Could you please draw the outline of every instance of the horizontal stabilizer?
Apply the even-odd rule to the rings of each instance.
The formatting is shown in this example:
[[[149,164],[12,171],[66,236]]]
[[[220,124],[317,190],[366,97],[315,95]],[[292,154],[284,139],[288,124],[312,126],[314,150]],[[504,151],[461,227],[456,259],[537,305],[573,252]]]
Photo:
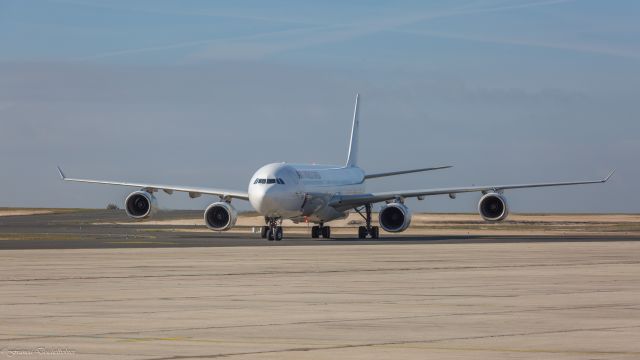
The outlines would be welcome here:
[[[407,174],[421,172],[436,170],[451,168],[453,166],[441,166],[437,167],[434,167],[415,169],[398,171],[381,173],[369,174],[365,175],[365,179],[369,179],[376,178],[391,176]]]

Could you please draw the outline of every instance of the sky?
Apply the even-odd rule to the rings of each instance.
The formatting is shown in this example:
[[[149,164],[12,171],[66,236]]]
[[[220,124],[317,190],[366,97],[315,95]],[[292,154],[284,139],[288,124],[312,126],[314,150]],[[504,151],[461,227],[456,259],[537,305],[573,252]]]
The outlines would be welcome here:
[[[252,172],[269,162],[343,164],[346,158],[355,93],[361,93],[360,166],[370,172],[453,164],[449,170],[372,180],[367,184],[370,191],[602,178],[614,167],[618,170],[608,184],[549,189],[506,191],[513,212],[640,212],[638,157],[640,153],[640,2],[629,0],[509,0],[395,1],[180,1],[0,0],[0,207],[105,207],[109,202],[121,205],[130,188],[64,183],[57,177],[56,164],[63,167],[68,176],[214,187],[246,190]],[[416,211],[475,212],[479,194],[464,194],[453,200],[445,196],[407,201]],[[195,200],[179,193],[157,195],[161,208],[202,209],[218,198],[204,196]],[[249,209],[248,203],[234,202],[240,210]]]

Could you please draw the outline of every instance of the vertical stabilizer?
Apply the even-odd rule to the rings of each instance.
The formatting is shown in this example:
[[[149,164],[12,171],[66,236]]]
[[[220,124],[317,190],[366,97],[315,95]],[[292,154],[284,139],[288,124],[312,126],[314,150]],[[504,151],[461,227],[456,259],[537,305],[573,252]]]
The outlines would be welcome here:
[[[346,167],[352,167],[357,166],[358,143],[359,123],[359,94],[357,94],[356,97],[354,111],[352,128],[348,156],[347,160]]]

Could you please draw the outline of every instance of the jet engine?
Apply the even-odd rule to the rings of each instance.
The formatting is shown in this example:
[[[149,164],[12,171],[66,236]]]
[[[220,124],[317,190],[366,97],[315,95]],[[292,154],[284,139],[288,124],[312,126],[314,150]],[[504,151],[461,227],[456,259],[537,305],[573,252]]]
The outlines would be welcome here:
[[[144,191],[136,191],[127,196],[125,203],[125,210],[127,215],[132,218],[137,219],[144,219],[150,217],[156,213],[157,209],[157,202],[155,197],[151,193]]]
[[[379,222],[381,227],[388,232],[401,232],[405,230],[409,227],[411,220],[411,212],[403,203],[391,203],[382,207],[379,213]]]
[[[216,202],[207,207],[204,213],[204,219],[206,224],[209,229],[217,231],[227,231],[235,225],[237,218],[237,212],[233,206],[226,202]]]
[[[501,221],[507,218],[509,210],[508,209],[508,205],[505,197],[500,194],[496,193],[486,193],[480,200],[478,204],[478,210],[481,216],[485,221],[496,222]]]

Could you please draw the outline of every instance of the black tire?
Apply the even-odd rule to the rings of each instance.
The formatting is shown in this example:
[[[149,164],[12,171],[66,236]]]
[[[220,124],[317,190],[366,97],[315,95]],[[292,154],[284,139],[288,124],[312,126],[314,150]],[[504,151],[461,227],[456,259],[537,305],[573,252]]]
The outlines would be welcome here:
[[[274,235],[272,231],[270,230],[272,229],[268,229],[266,235],[266,236],[269,241],[273,241],[274,239]]]
[[[365,239],[367,234],[367,230],[365,226],[360,226],[358,229],[358,238],[361,239]]]
[[[311,237],[314,238],[319,238],[320,233],[319,226],[313,226],[311,230]]]
[[[322,228],[322,237],[327,239],[331,238],[331,228],[329,226],[325,226],[323,227]]]
[[[267,237],[267,233],[269,229],[269,227],[267,226],[262,226],[261,229],[261,238],[266,239]]]
[[[378,239],[379,237],[379,227],[377,226],[372,226],[371,231],[371,237],[374,239]]]
[[[278,226],[275,231],[275,234],[274,239],[277,241],[281,241],[283,237],[283,228],[280,226]]]

